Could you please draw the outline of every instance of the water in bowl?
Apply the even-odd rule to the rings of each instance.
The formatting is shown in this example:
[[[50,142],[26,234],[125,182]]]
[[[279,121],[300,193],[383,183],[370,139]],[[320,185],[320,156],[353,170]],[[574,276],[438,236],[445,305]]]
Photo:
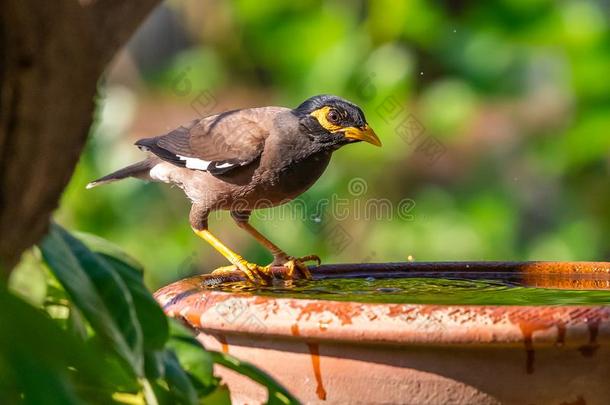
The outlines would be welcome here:
[[[547,277],[542,281],[534,282],[513,276],[499,276],[494,278],[486,279],[421,277],[399,278],[360,278],[309,280],[300,280],[287,283],[282,282],[269,286],[252,286],[241,283],[229,283],[216,286],[216,290],[235,292],[238,291],[258,295],[292,298],[314,299],[376,303],[444,304],[449,305],[557,305],[610,304],[610,282],[606,280],[581,279],[566,277],[557,278]],[[569,289],[570,285],[579,289]]]

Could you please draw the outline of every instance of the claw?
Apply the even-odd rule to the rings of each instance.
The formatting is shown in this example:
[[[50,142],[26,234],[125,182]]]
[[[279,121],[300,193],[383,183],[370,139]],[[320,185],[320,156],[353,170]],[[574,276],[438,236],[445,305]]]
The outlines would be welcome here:
[[[289,280],[293,280],[296,278],[300,278],[302,277],[306,279],[310,279],[312,278],[308,268],[304,263],[298,260],[292,259],[285,263],[284,266],[287,270],[287,276]],[[295,276],[298,270],[299,275],[300,276],[296,277]]]
[[[237,265],[238,269],[242,271],[246,276],[250,282],[256,285],[268,285],[272,277],[269,266],[262,266],[242,260]]]
[[[319,267],[321,264],[321,260],[319,256],[314,254],[310,254],[312,255],[308,255],[301,257],[297,258],[291,257],[290,259],[296,260],[302,262],[314,261],[318,263],[317,264]]]
[[[288,261],[286,261],[283,265],[287,270],[288,279],[293,280],[298,271],[298,278],[303,278],[308,280],[312,280],[312,276],[307,265],[305,263],[309,261],[313,261],[317,262],[317,266],[321,264],[321,259],[316,255],[309,255],[297,258],[293,257],[288,257]]]
[[[269,266],[261,266],[242,259],[236,265],[224,266],[217,269],[212,272],[213,275],[225,275],[237,270],[241,271],[246,277],[249,282],[255,285],[268,285],[272,277],[271,271]]]

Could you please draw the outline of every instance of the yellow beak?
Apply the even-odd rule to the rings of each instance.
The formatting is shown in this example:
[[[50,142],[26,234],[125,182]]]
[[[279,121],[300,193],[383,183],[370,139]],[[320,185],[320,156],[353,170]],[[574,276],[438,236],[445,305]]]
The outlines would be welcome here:
[[[383,146],[380,140],[373,130],[367,123],[363,128],[352,127],[348,127],[343,130],[346,138],[355,140],[364,141],[379,147]]]

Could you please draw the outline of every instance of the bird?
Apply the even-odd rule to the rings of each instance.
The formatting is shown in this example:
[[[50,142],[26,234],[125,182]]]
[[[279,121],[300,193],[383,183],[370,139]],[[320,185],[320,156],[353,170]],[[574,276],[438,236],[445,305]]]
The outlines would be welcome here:
[[[312,261],[321,262],[317,255],[298,257],[291,256],[264,236],[248,222],[253,210],[280,205],[289,202],[310,188],[326,170],[334,151],[348,144],[364,142],[380,147],[382,142],[367,122],[363,110],[355,104],[338,96],[322,94],[308,98],[295,108],[270,106],[232,110],[196,119],[162,135],[138,140],[135,145],[149,155],[143,160],[88,183],[87,189],[130,177],[175,185],[182,189],[192,204],[189,216],[190,225],[195,234],[206,241],[232,264],[215,270],[214,275],[238,269],[250,283],[266,285],[273,281],[271,266],[285,266],[287,279],[312,278],[306,263]],[[273,260],[268,266],[264,266],[249,262],[222,242],[209,231],[208,216],[216,210],[228,210],[235,223],[252,236],[272,254]]]

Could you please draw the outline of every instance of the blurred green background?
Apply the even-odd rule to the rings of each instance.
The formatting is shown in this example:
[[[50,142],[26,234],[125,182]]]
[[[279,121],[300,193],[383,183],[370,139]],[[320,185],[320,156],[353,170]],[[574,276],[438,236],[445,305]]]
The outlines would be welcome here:
[[[258,215],[253,221],[265,234],[292,255],[319,254],[325,262],[432,260],[610,260],[610,248],[606,236],[610,228],[610,39],[608,2],[602,1],[505,0],[496,2],[444,1],[377,1],[186,0],[163,2],[115,61],[100,85],[96,126],[56,216],[59,222],[70,229],[97,234],[121,246],[145,265],[147,286],[154,289],[174,280],[226,264],[220,255],[192,234],[188,222],[189,203],[179,189],[132,179],[86,191],[87,182],[144,157],[133,144],[138,138],[159,135],[202,114],[237,108],[270,105],[295,106],[312,95],[326,93],[341,95],[359,104],[385,145],[379,149],[366,144],[350,145],[337,152],[323,178],[302,198],[308,208],[306,218],[282,218],[278,215]],[[355,208],[346,218],[338,218],[328,208],[320,213],[316,202],[334,195],[351,201],[385,197],[396,206],[403,198],[415,201],[406,218],[393,211],[392,218],[368,218]],[[248,258],[265,264],[271,258],[224,213],[209,224],[219,237]],[[367,188],[353,196],[348,186],[357,177]],[[433,157],[424,146],[432,142],[438,148]]]

